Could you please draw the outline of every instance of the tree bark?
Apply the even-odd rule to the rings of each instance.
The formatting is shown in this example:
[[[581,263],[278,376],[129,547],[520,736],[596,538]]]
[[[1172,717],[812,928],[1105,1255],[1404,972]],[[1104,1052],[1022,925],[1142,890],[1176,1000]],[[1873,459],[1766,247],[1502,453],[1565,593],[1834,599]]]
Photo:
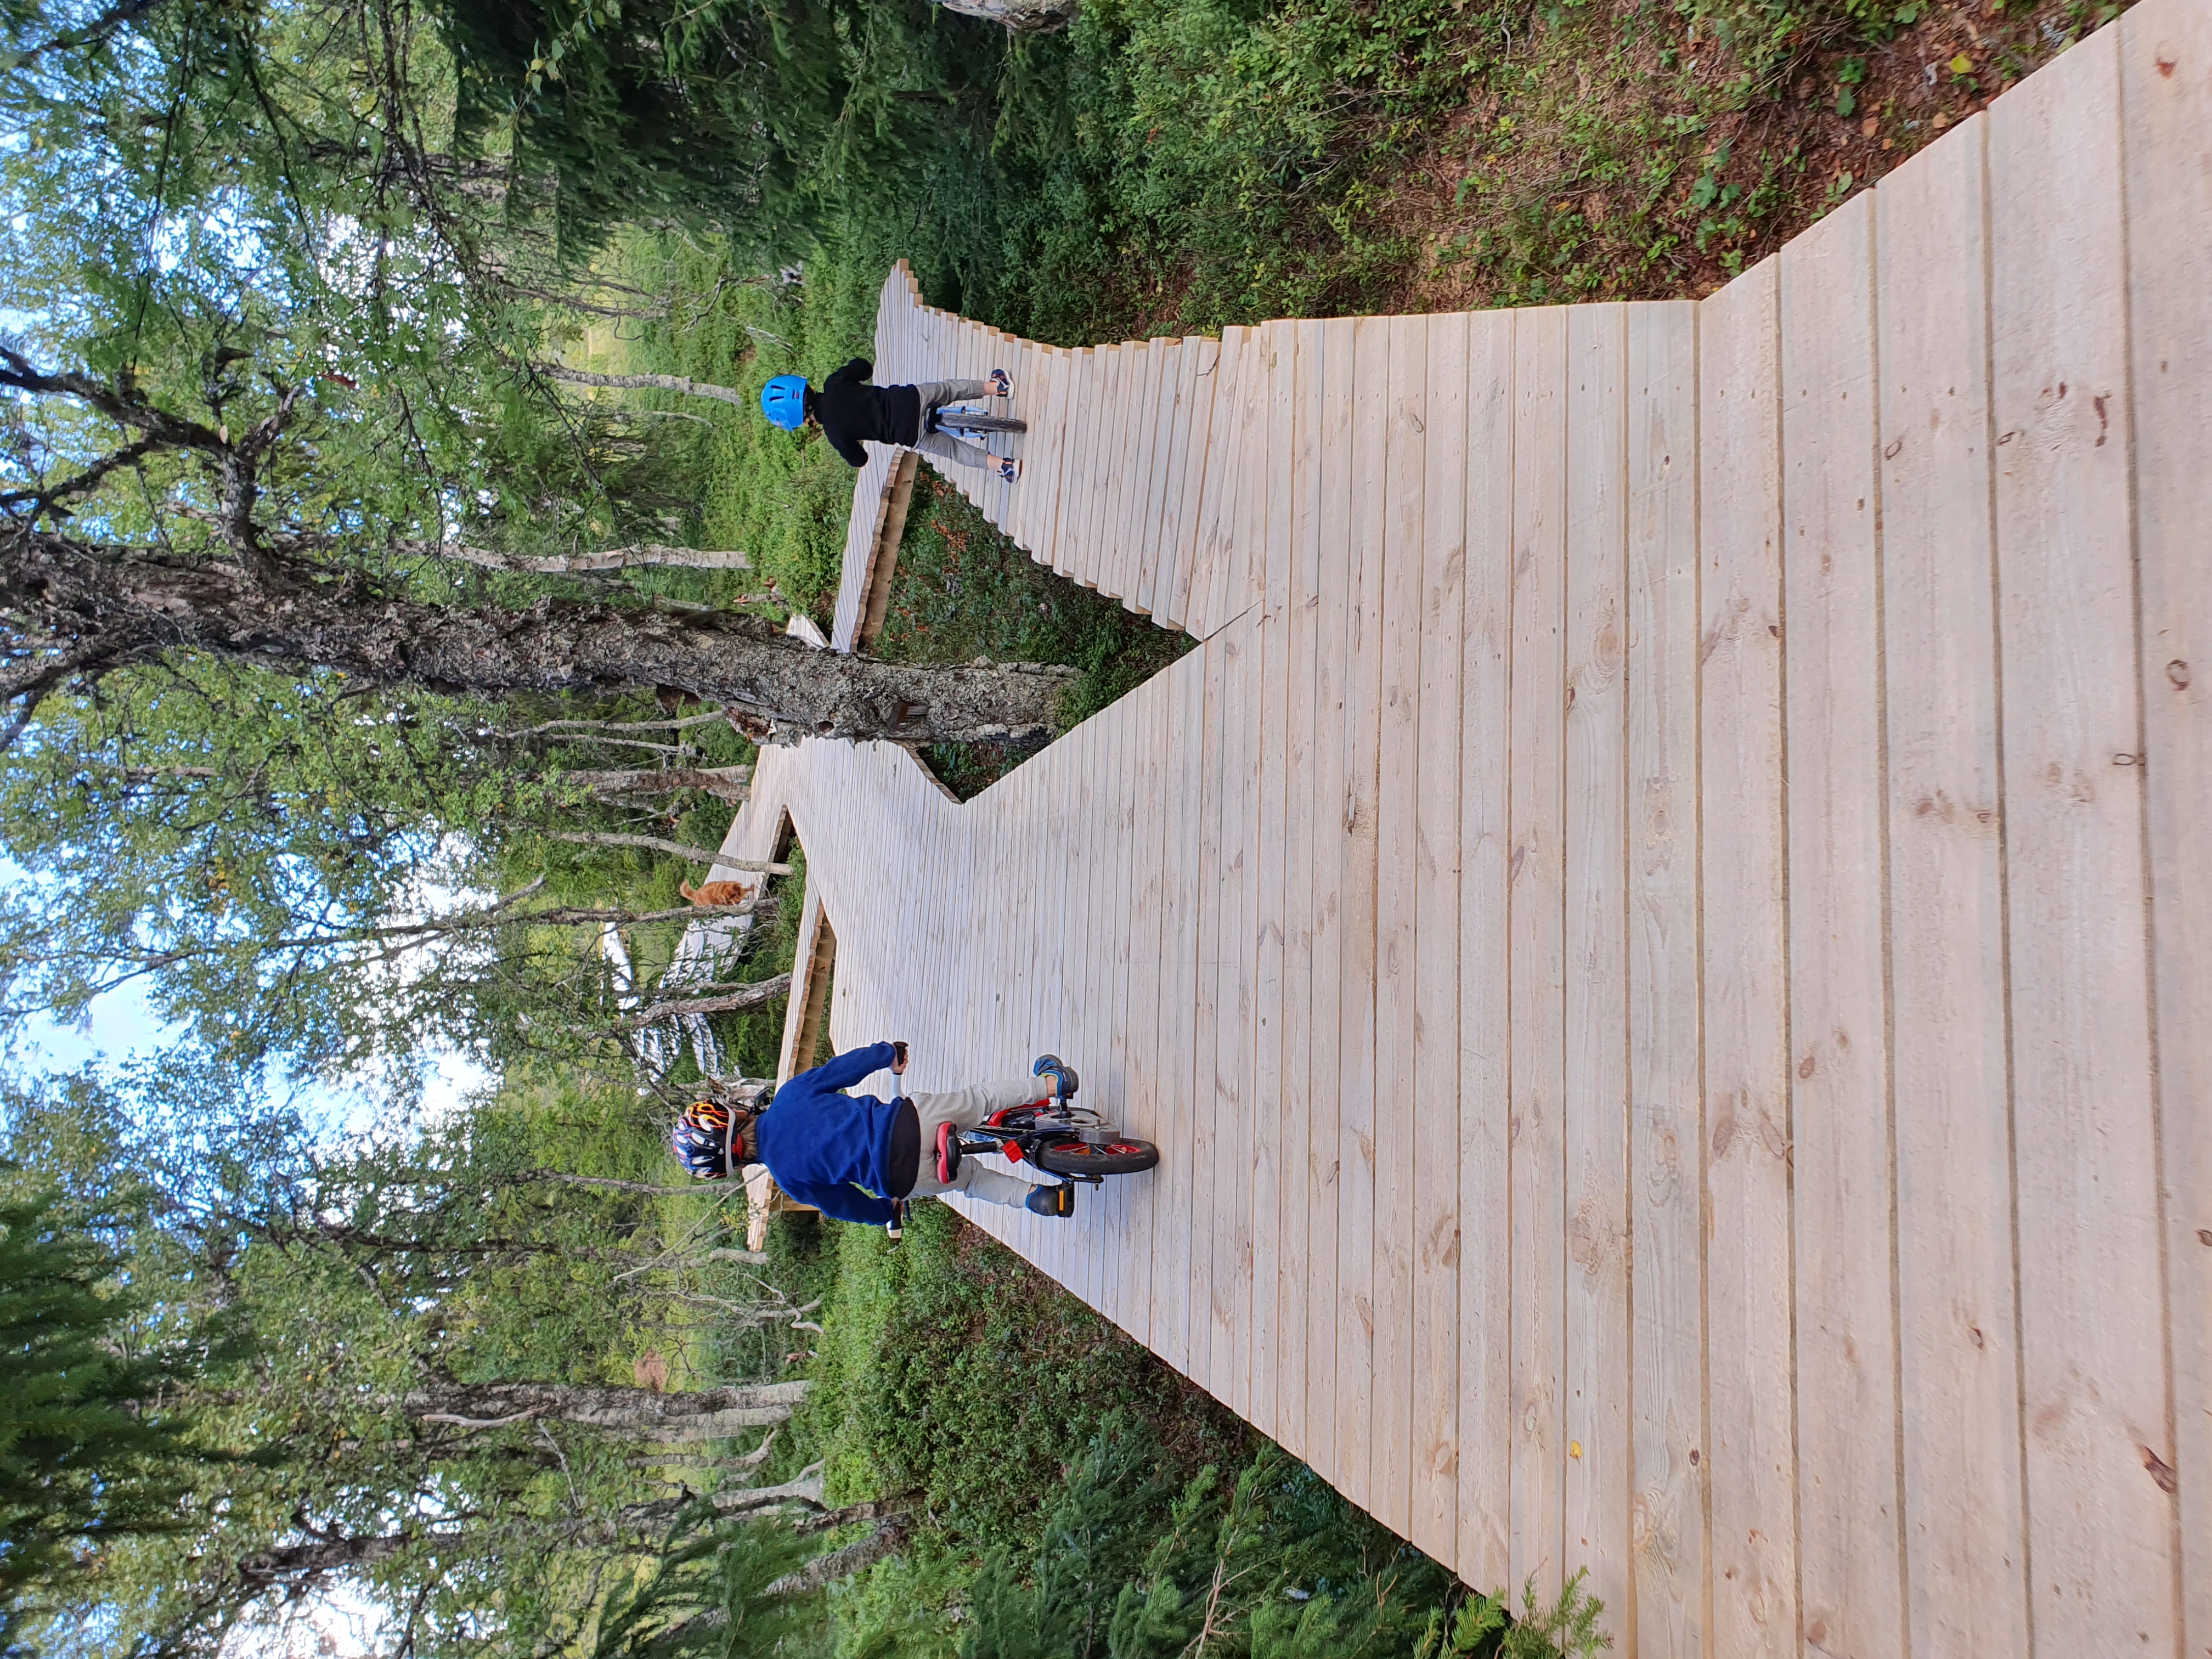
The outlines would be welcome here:
[[[836,1580],[858,1571],[893,1553],[905,1534],[905,1517],[902,1514],[884,1519],[868,1537],[813,1559],[800,1569],[769,1584],[764,1594],[771,1598],[809,1594]]]
[[[498,551],[453,542],[403,542],[398,544],[404,551],[471,563],[481,567],[520,574],[593,574],[648,566],[671,566],[697,568],[749,570],[753,567],[748,555],[743,551],[696,550],[651,542],[572,556],[533,556]]]
[[[1048,732],[1068,670],[1017,665],[925,667],[816,652],[756,617],[540,603],[527,611],[428,605],[397,597],[372,595],[296,567],[284,582],[243,580],[237,568],[175,558],[148,550],[92,547],[52,534],[15,526],[0,533],[0,607],[15,613],[17,635],[43,641],[41,653],[10,674],[27,685],[61,672],[92,674],[186,650],[263,664],[330,668],[375,683],[411,682],[492,696],[515,691],[592,693],[668,686],[726,706],[763,741],[793,742],[807,736],[916,744],[1028,738]]]
[[[714,868],[786,876],[792,873],[791,865],[734,859],[721,853],[653,836],[608,832],[574,832],[548,831],[548,839],[582,845],[636,848],[662,852],[695,862],[705,863]]]
[[[1036,33],[1056,31],[1069,26],[1078,9],[1077,0],[940,0],[945,10],[996,22],[1015,33]]]
[[[297,1592],[329,1574],[383,1562],[396,1555],[413,1540],[404,1532],[394,1534],[362,1536],[312,1536],[308,1541],[274,1547],[240,1559],[237,1574],[242,1583],[260,1590],[282,1587]]]
[[[741,991],[724,995],[671,1000],[657,1003],[616,1021],[616,1029],[627,1031],[641,1030],[672,1018],[738,1011],[757,1006],[788,994],[793,976],[787,973],[748,985]]]
[[[601,796],[666,793],[695,788],[738,805],[744,799],[751,768],[744,764],[717,768],[670,767],[617,769],[581,769],[562,773],[563,780],[577,783]]]
[[[673,1432],[683,1438],[684,1429],[706,1419],[733,1426],[758,1426],[787,1419],[811,1385],[802,1382],[737,1386],[692,1392],[665,1393],[635,1387],[570,1385],[543,1382],[443,1383],[410,1392],[402,1401],[408,1415],[416,1420],[477,1427],[542,1418],[627,1432]],[[731,1421],[740,1415],[747,1420],[741,1425]]]
[[[532,369],[551,379],[566,383],[605,389],[653,389],[712,398],[743,407],[749,407],[753,401],[744,393],[725,386],[692,380],[684,377],[652,374],[611,375],[579,370],[552,363],[535,363]]]

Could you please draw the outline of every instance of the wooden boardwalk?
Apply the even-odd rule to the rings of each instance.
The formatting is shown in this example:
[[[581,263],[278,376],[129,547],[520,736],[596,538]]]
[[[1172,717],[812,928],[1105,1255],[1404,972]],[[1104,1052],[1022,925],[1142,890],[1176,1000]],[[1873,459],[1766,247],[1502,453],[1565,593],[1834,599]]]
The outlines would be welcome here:
[[[788,816],[835,939],[834,1038],[909,1038],[916,1089],[999,1073],[1055,1047],[1166,1160],[1060,1224],[991,1209],[974,1217],[1427,1552],[1486,1588],[1588,1569],[1624,1654],[1961,1656],[2212,1653],[2212,3],[2147,0],[1707,301],[1309,322],[1068,352],[1014,341],[923,307],[902,269],[885,288],[878,380],[1011,369],[1029,430],[1020,485],[972,484],[984,509],[1036,557],[1204,643],[963,807],[896,748],[813,744],[764,755],[729,850],[760,857]],[[860,628],[888,471],[860,496],[838,644]]]

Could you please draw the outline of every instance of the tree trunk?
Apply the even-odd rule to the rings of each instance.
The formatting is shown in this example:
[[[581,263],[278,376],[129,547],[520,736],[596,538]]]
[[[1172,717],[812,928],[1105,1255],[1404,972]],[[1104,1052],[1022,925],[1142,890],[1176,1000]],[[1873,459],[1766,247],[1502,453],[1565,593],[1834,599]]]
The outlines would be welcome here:
[[[672,1000],[655,1004],[615,1021],[616,1030],[627,1031],[643,1029],[665,1019],[684,1016],[741,1011],[787,994],[793,976],[787,973],[746,986],[742,991],[725,995]]]
[[[731,388],[678,376],[650,374],[612,375],[578,370],[551,363],[532,364],[535,371],[554,380],[566,383],[605,389],[653,389],[712,398],[743,407],[750,407],[753,401],[742,392]]]
[[[693,861],[707,863],[713,868],[784,876],[793,873],[791,865],[732,858],[718,851],[701,848],[654,836],[606,832],[575,832],[548,831],[548,839],[581,845],[629,848],[662,852]]]
[[[1078,9],[1077,0],[939,0],[945,10],[1000,23],[1012,33],[1036,33],[1055,31],[1068,27]]]
[[[396,1555],[413,1540],[404,1532],[394,1534],[362,1536],[326,1535],[312,1537],[307,1541],[273,1547],[240,1559],[236,1571],[240,1582],[260,1591],[281,1587],[295,1595],[331,1574],[380,1563]]]
[[[696,788],[737,805],[746,798],[745,784],[752,769],[747,765],[715,768],[676,767],[615,769],[580,769],[560,774],[563,781],[576,783],[601,796],[668,793]]]
[[[407,681],[490,696],[514,691],[592,693],[670,686],[726,707],[764,741],[794,742],[805,736],[915,744],[1028,738],[1048,731],[1068,670],[1016,665],[927,667],[815,652],[758,617],[727,613],[685,613],[541,602],[526,611],[428,605],[322,579],[307,567],[287,567],[285,581],[244,580],[236,567],[173,562],[157,551],[90,548],[58,536],[18,529],[0,536],[0,605],[21,617],[26,636],[50,641],[52,674],[36,660],[8,677],[17,696],[63,673],[91,674],[185,650],[295,669],[305,665],[341,671],[373,683]]]
[[[805,1566],[772,1583],[763,1593],[769,1597],[781,1597],[807,1594],[863,1569],[893,1553],[904,1536],[906,1518],[902,1515],[884,1519],[869,1536],[808,1562]]]
[[[534,556],[483,549],[453,542],[421,543],[400,543],[403,550],[463,562],[493,569],[534,574],[585,574],[649,566],[672,566],[696,568],[748,570],[752,568],[749,555],[738,550],[704,550],[649,543],[570,556]]]
[[[690,1439],[685,1430],[706,1419],[720,1426],[758,1426],[787,1419],[811,1385],[800,1381],[672,1394],[632,1387],[595,1387],[527,1382],[475,1384],[442,1383],[409,1393],[403,1402],[408,1415],[417,1420],[481,1428],[543,1418],[631,1433],[645,1431]]]

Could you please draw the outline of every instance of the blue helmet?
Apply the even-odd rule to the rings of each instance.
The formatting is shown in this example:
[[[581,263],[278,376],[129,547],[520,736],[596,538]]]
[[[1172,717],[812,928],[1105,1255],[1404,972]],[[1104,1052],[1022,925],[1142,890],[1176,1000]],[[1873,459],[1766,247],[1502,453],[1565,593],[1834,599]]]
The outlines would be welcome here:
[[[762,393],[762,407],[768,419],[775,425],[787,431],[797,431],[805,422],[807,382],[802,376],[781,374],[771,378],[763,387]]]

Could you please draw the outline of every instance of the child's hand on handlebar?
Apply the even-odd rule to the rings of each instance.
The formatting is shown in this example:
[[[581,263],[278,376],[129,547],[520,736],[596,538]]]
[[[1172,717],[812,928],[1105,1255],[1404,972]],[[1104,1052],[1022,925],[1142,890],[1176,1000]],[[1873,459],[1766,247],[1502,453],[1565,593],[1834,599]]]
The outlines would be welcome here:
[[[892,1044],[895,1057],[890,1070],[896,1074],[902,1074],[908,1066],[908,1044],[902,1041],[895,1041]]]

